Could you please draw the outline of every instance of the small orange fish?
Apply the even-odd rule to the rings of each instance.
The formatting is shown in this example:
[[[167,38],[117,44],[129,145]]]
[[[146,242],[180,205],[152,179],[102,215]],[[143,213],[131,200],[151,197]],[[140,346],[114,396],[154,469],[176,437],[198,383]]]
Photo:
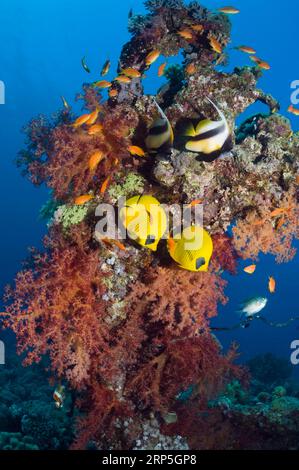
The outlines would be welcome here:
[[[288,112],[294,114],[295,116],[299,116],[299,109],[296,108],[292,105],[290,105],[288,109]]]
[[[62,408],[64,403],[65,397],[65,387],[60,385],[55,390],[53,394],[53,398],[55,402],[55,406],[58,408]]]
[[[86,122],[87,125],[93,125],[96,121],[98,117],[99,113],[99,108],[97,107],[90,115],[89,119]]]
[[[132,155],[136,155],[140,157],[144,157],[145,155],[145,153],[143,149],[137,146],[132,145],[131,147],[130,145],[128,149],[129,151]]]
[[[114,89],[109,90],[109,97],[112,98],[116,98],[114,97],[118,96],[119,92],[116,88],[112,88]]]
[[[204,26],[202,25],[191,25],[191,27],[194,31],[199,32],[200,32],[204,31]]]
[[[137,69],[129,67],[127,68],[122,70],[122,73],[128,77],[131,78],[139,78],[141,77],[141,73]]]
[[[253,54],[250,58],[250,60],[251,60],[256,63],[262,62],[261,61],[261,59],[260,59],[254,55]]]
[[[103,76],[107,75],[110,69],[111,64],[110,60],[107,60],[104,64],[102,69],[101,71],[101,75]]]
[[[102,238],[101,240],[104,244],[109,246],[113,245],[117,246],[120,250],[125,251],[126,251],[126,247],[119,241],[115,239]]]
[[[218,53],[221,54],[222,52],[222,47],[220,43],[215,39],[217,38],[211,37],[210,40],[210,44],[213,50]]]
[[[176,245],[175,240],[171,237],[169,237],[168,240],[168,248],[170,253],[174,251],[176,247]]]
[[[83,205],[88,202],[94,198],[95,197],[89,194],[84,194],[86,195],[82,195],[76,198],[74,202],[76,206],[77,205]]]
[[[126,251],[126,247],[121,242],[117,240],[113,240],[113,242],[120,250],[125,251]]]
[[[251,56],[250,59],[254,62],[261,68],[265,70],[270,70],[271,68],[271,66],[265,61],[255,56]]]
[[[102,194],[105,193],[106,190],[108,186],[110,180],[110,176],[108,176],[103,183],[100,189],[100,193]]]
[[[122,83],[127,84],[131,82],[131,78],[127,77],[129,76],[122,75],[120,75],[116,77],[115,80],[116,81],[120,83]]]
[[[258,66],[263,69],[266,70],[270,70],[271,68],[270,64],[267,62],[262,60],[258,62]]]
[[[236,47],[236,49],[242,52],[250,54],[256,54],[256,50],[250,47],[246,46],[238,46],[240,47]]]
[[[217,10],[219,11],[219,12],[227,14],[236,14],[240,13],[240,10],[231,6],[226,6],[228,7],[223,7]]]
[[[179,31],[177,34],[183,38],[187,40],[193,39],[193,35],[191,31],[189,30],[181,30],[183,31]]]
[[[74,123],[73,122],[73,127],[76,128],[80,127],[87,122],[90,118],[90,114],[84,114],[82,115],[76,119]]]
[[[88,134],[91,135],[95,135],[101,133],[103,129],[103,125],[101,124],[95,124],[91,126],[87,131]]]
[[[188,206],[189,207],[195,207],[195,206],[203,203],[203,200],[201,199],[196,199],[192,201]]]
[[[160,52],[159,50],[155,50],[151,52],[146,56],[145,61],[146,65],[149,66],[153,64],[158,58],[160,56]]]
[[[193,63],[189,63],[191,64],[188,64],[186,68],[186,72],[188,75],[192,75],[196,72],[196,68],[194,64]]]
[[[299,175],[297,175],[295,181],[298,186],[299,184]]]
[[[158,71],[158,76],[160,77],[164,75],[165,67],[166,69],[167,62],[165,62],[159,66]]]
[[[89,161],[89,169],[90,171],[94,171],[97,167],[100,162],[104,157],[103,153],[100,151],[96,151],[90,156]]]
[[[274,210],[270,213],[271,218],[272,217],[276,217],[287,212],[289,210],[286,208],[278,208]]]
[[[108,81],[104,80],[101,80],[94,83],[95,88],[96,87],[104,89],[105,88],[110,88],[112,85],[112,83]]]
[[[282,228],[286,221],[284,217],[281,217],[278,222],[276,226],[276,230],[280,230],[280,228]]]
[[[275,293],[276,287],[276,282],[274,278],[273,277],[269,277],[268,288],[270,293]]]
[[[253,265],[250,265],[244,268],[244,272],[248,274],[252,274],[254,273],[256,269],[256,265],[255,264],[251,264]]]

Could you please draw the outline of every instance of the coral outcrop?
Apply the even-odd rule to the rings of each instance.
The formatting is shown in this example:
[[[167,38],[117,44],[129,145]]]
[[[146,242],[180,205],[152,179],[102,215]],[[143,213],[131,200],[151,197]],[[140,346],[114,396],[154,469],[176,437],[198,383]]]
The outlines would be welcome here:
[[[139,71],[138,77],[121,83],[114,80],[107,100],[98,92],[96,84],[85,85],[82,96],[84,109],[92,113],[97,129],[93,132],[84,124],[74,126],[75,117],[70,109],[61,111],[51,119],[41,117],[29,123],[27,148],[19,156],[18,163],[34,184],[46,184],[52,191],[50,230],[42,252],[33,252],[23,271],[17,275],[15,286],[7,291],[4,325],[16,333],[19,352],[25,355],[25,365],[38,361],[45,355],[50,357],[51,371],[57,382],[65,380],[72,389],[81,413],[73,446],[122,449],[148,447],[144,437],[146,429],[161,437],[166,446],[181,448],[232,448],[231,421],[223,421],[223,410],[216,406],[212,412],[208,406],[231,381],[246,382],[246,371],[234,364],[236,347],[224,355],[218,342],[209,329],[209,319],[217,314],[217,304],[227,302],[222,271],[235,273],[239,258],[257,258],[260,252],[274,254],[280,262],[294,257],[293,241],[298,235],[298,179],[299,135],[292,132],[289,121],[277,113],[279,105],[274,98],[256,87],[261,71],[257,66],[237,68],[231,73],[220,72],[217,66],[227,63],[225,48],[229,43],[231,24],[226,15],[211,12],[196,2],[148,0],[146,16],[134,15],[128,23],[132,38],[122,49],[118,73],[129,67]],[[119,243],[99,239],[95,234],[97,205],[102,202],[116,205],[118,197],[150,193],[163,204],[181,204],[202,200],[205,227],[214,241],[214,252],[208,272],[188,272],[176,267],[166,255],[165,239],[156,253],[127,240]],[[211,158],[185,150],[180,141],[181,119],[219,119],[207,98],[211,98],[226,116],[231,132],[230,138],[217,157]],[[175,137],[172,151],[139,157],[129,152],[132,146],[145,147],[145,137],[157,111],[156,100],[163,109],[173,128]],[[153,50],[168,58],[182,52],[183,62],[165,71],[167,82],[153,98],[144,94],[143,83],[147,57]],[[235,119],[257,100],[267,105],[268,114],[254,116],[235,130]],[[261,412],[234,413],[235,422],[252,426],[252,437]],[[100,152],[98,166],[91,168],[89,162],[95,152]],[[84,207],[77,204],[77,198],[83,194],[89,200]],[[186,39],[178,32],[191,29],[193,38]],[[280,397],[274,406],[281,408],[286,397]],[[212,40],[217,41],[219,53],[211,46]],[[188,400],[181,400],[182,394],[188,394]],[[36,429],[31,419],[29,427]]]

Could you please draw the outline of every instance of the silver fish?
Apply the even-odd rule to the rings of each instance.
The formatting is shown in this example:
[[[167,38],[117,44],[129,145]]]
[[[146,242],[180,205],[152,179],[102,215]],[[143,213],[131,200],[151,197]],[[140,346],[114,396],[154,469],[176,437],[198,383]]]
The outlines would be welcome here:
[[[260,311],[264,309],[268,301],[268,299],[264,297],[260,297],[258,296],[250,299],[246,301],[242,304],[240,309],[239,312],[248,318],[253,316],[260,312]]]

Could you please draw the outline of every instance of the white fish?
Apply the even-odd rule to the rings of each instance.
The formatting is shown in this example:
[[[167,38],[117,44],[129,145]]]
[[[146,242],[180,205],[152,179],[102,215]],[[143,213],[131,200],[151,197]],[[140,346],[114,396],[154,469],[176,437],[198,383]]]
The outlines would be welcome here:
[[[242,304],[240,309],[239,312],[245,315],[247,318],[252,317],[264,309],[268,301],[268,299],[264,297],[253,297]]]

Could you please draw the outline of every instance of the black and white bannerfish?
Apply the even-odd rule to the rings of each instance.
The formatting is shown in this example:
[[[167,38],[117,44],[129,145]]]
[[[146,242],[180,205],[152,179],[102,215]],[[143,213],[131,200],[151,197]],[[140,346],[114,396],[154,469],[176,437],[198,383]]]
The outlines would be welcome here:
[[[185,142],[185,149],[194,152],[209,155],[222,150],[230,135],[230,131],[228,123],[224,114],[215,104],[211,99],[207,98],[209,101],[217,111],[221,119],[218,121],[213,121],[209,119],[202,120],[195,124],[191,120],[184,128],[183,134],[187,139]]]
[[[172,149],[174,138],[173,130],[171,125],[167,117],[156,101],[155,102],[159,113],[159,117],[157,117],[151,125],[148,131],[148,134],[145,141],[146,146],[149,153],[155,153],[162,152],[169,153]]]

